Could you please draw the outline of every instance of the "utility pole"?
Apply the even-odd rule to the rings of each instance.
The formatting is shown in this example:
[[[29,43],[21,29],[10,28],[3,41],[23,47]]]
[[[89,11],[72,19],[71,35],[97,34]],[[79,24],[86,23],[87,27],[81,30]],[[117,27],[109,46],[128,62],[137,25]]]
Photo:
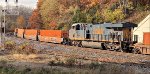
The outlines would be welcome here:
[[[0,41],[0,46],[3,47],[3,49],[5,49],[5,45],[4,45],[6,40],[5,39],[6,36],[5,36],[6,35],[6,16],[9,16],[9,15],[19,15],[19,13],[17,9],[18,9],[18,0],[14,0],[15,8],[13,8],[13,6],[9,6],[9,4],[8,4],[8,0],[5,0],[5,6],[2,8],[2,10],[0,10],[2,12],[0,17],[0,22],[2,23],[0,24],[0,30],[2,30],[0,31],[0,39],[2,40]],[[3,18],[1,18],[2,16]],[[12,7],[12,8],[11,7]],[[2,21],[3,20],[3,21]]]
[[[1,19],[2,15],[2,9],[0,9],[0,47],[2,44],[2,17]]]

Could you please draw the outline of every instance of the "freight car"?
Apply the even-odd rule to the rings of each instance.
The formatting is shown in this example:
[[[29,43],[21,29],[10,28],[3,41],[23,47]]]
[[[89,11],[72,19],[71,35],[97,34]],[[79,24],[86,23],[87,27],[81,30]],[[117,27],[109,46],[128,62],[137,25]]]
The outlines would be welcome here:
[[[145,54],[150,54],[149,48],[147,47],[146,46],[146,51],[145,53],[145,49],[137,48],[140,45],[136,46],[132,45],[136,43],[136,38],[134,41],[132,38],[133,31],[134,27],[137,27],[137,25],[132,23],[127,22],[125,23],[119,23],[115,24],[111,23],[100,23],[96,24],[82,23],[76,23],[72,25],[70,30],[67,32],[68,31],[56,30],[40,30],[22,29],[17,29],[16,28],[15,33],[17,36],[18,37],[35,40],[40,41],[56,43],[62,43],[62,44],[75,46],[82,47],[86,47],[102,49],[107,50],[111,50],[127,52],[141,53]]]
[[[57,30],[42,30],[28,29],[15,29],[15,36],[22,38],[29,39],[30,40],[34,40],[44,42],[60,43],[63,43],[64,39],[68,38],[68,36],[67,31]]]

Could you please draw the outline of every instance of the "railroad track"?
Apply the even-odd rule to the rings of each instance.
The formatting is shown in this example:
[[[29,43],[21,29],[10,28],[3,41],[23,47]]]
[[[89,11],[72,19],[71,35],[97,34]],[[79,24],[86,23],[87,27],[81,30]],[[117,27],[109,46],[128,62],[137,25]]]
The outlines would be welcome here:
[[[150,61],[150,57],[149,55],[135,54],[129,53],[117,52],[105,50],[94,49],[90,48],[84,48],[72,46],[69,46],[58,44],[49,43],[36,41],[23,39],[21,38],[12,37],[8,37],[7,40],[12,40],[16,42],[17,44],[21,44],[25,42],[28,42],[31,46],[32,44],[34,49],[38,49],[43,51],[47,51],[44,53],[55,53],[56,57],[57,56],[72,57],[73,56],[78,59],[82,59],[95,61],[106,62],[110,62],[123,63],[127,62],[138,63],[142,63],[144,59],[144,61]]]

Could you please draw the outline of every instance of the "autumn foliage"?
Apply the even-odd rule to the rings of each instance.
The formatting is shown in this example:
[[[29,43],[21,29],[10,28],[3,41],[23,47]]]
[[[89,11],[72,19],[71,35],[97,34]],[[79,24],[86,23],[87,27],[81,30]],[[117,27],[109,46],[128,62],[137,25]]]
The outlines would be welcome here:
[[[134,11],[138,10],[140,8],[141,10],[148,9],[150,8],[150,6],[148,5],[150,2],[149,0],[38,0],[37,9],[34,10],[31,17],[29,21],[31,25],[31,28],[36,28],[53,29],[69,29],[70,25],[74,23],[95,23],[108,22],[112,22],[114,23],[123,21],[131,15],[132,15]]]
[[[29,22],[31,26],[32,29],[39,28],[41,27],[42,21],[40,15],[38,11],[38,9],[35,9],[32,14],[29,20]]]
[[[43,0],[38,0],[37,9],[34,9],[31,16],[30,15],[29,22],[30,26],[31,24],[30,28],[34,29],[38,29],[42,28],[43,24],[43,22],[41,18],[41,15],[39,11],[40,9],[39,8],[41,7],[42,3]]]
[[[51,28],[51,29],[55,29],[54,30],[57,28],[57,24],[56,21],[51,21],[49,25]]]
[[[18,15],[17,22],[17,28],[24,28],[25,22],[25,20],[23,16],[21,14],[19,17]]]

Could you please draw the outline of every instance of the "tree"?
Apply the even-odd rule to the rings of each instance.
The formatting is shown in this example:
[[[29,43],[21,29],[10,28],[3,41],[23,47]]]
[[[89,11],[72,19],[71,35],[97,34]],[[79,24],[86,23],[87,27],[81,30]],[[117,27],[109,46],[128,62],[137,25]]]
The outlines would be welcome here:
[[[31,24],[30,28],[35,29],[33,28],[38,28],[39,29],[43,27],[43,23],[40,12],[40,8],[42,5],[44,0],[38,0],[37,5],[37,9],[34,9],[31,16],[30,15],[29,22],[30,26]]]
[[[17,18],[17,22],[18,28],[24,28],[25,20],[23,16],[21,15]]]
[[[50,27],[50,29],[55,30],[57,28],[57,24],[56,21],[51,21],[49,25]]]
[[[24,23],[27,27],[29,18],[31,16],[33,9],[23,6],[19,6],[18,8],[19,14],[20,15],[24,17],[25,23]],[[15,18],[17,19],[16,15]],[[14,19],[13,17],[12,19]]]
[[[32,11],[32,9],[24,6],[20,6],[18,7],[19,15],[10,15],[6,15],[6,21],[7,19],[6,24],[6,32],[11,32],[9,31],[13,32],[15,28],[19,27],[20,26],[16,23],[18,23],[17,20],[17,19],[19,16],[20,15],[23,16],[24,20],[24,25],[22,27],[25,25],[29,24],[28,23],[29,16],[31,15]],[[12,7],[12,11],[14,8],[15,10],[17,9],[10,6],[11,9]],[[1,5],[0,7],[1,9]],[[1,12],[0,11],[0,13],[1,13]],[[0,16],[1,16],[1,15],[0,14]]]
[[[41,9],[40,8],[45,0],[38,0],[37,5],[37,9]]]
[[[91,23],[108,22],[112,22],[116,23],[122,21],[126,18],[128,18],[127,16],[131,15],[133,14],[131,13],[136,11],[135,3],[137,5],[144,5],[144,9],[148,10],[146,9],[149,7],[150,7],[148,4],[149,4],[150,0],[38,0],[37,9],[39,10],[39,14],[40,14],[42,19],[41,20],[43,21],[43,25],[44,29],[66,29],[72,26],[71,25],[71,24],[76,23],[82,22],[85,23]],[[56,24],[51,24],[54,20]]]
[[[42,19],[44,23],[44,28],[46,29],[50,29],[49,23],[54,20],[55,20],[56,22],[59,17],[59,2],[58,4],[59,0],[45,0],[40,8],[40,13],[42,17]]]
[[[82,23],[86,22],[86,16],[84,12],[79,9],[77,9],[74,14],[73,18],[72,19],[73,23]]]
[[[124,14],[122,9],[116,9],[113,11],[109,9],[104,9],[103,12],[104,10],[103,15],[103,17],[106,23],[107,22],[114,22],[114,23],[118,22],[122,20],[127,16]]]
[[[41,28],[43,23],[42,22],[40,14],[38,10],[39,9],[35,9],[32,13],[32,14],[29,19],[29,22],[31,26],[30,27],[30,28],[35,29],[36,28],[40,29]]]

